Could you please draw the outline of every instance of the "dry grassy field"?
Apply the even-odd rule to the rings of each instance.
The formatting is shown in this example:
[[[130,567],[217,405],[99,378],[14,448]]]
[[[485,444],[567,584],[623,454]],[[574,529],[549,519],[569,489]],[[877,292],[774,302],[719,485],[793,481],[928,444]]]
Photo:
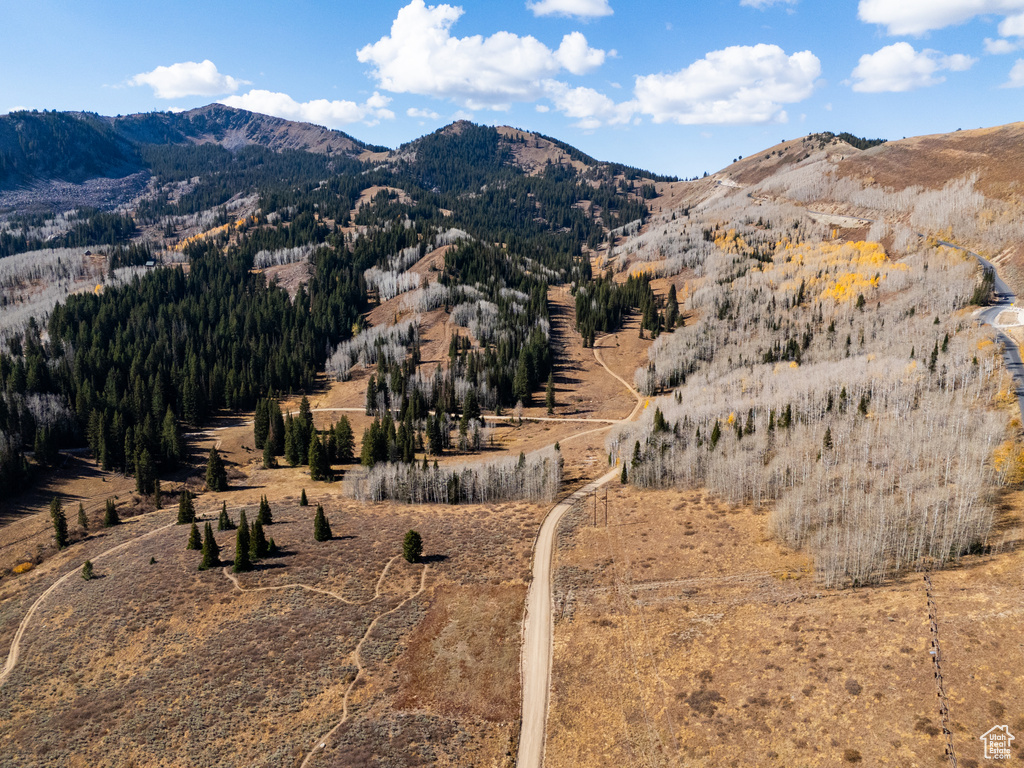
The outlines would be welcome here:
[[[44,598],[23,631],[18,662],[0,689],[0,766],[104,765],[116,754],[119,764],[139,766],[298,765],[321,743],[307,765],[509,765],[514,758],[519,714],[519,634],[534,538],[547,506],[524,504],[441,508],[359,504],[344,498],[344,482],[312,483],[305,467],[265,470],[253,445],[251,415],[223,416],[191,441],[190,465],[163,482],[165,510],[133,494],[133,479],[99,471],[86,458],[73,456],[36,491],[4,506],[0,543],[0,648],[7,650],[36,599],[65,575],[72,574]],[[223,493],[202,493],[195,503],[200,516],[214,522],[223,501],[235,522],[243,508],[253,520],[261,495],[268,495],[275,521],[265,532],[282,550],[233,582],[223,570],[198,572],[198,553],[185,550],[188,527],[175,525],[177,492],[185,486],[201,492],[205,454],[215,444],[227,463],[231,489]],[[611,420],[626,417],[636,400],[596,359],[572,328],[572,298],[552,296],[553,343],[559,346],[556,417]],[[579,484],[604,467],[604,422],[530,420],[546,415],[542,405],[526,410],[524,422],[493,425],[493,445],[479,457],[448,456],[442,461],[467,461],[565,442],[567,486]],[[341,417],[333,408],[361,408],[368,374],[358,370],[349,382],[327,382],[309,397],[319,429]],[[605,363],[627,381],[647,351],[633,320],[618,334],[598,340]],[[435,312],[424,322],[424,366],[445,362],[449,332],[443,312]],[[47,504],[55,494],[62,497],[75,543],[60,553],[53,546]],[[413,527],[425,540],[425,564],[410,565],[399,557],[402,538]],[[336,538],[318,545],[311,535],[315,504],[323,503]],[[125,524],[108,530],[98,527],[106,498],[115,498]],[[233,557],[235,533],[216,533],[225,563]],[[77,575],[85,559],[93,560],[98,578],[87,582]],[[348,411],[357,437],[371,420],[362,413]],[[88,535],[75,524],[80,500],[90,516]],[[298,411],[299,396],[282,403],[284,410]],[[34,566],[20,575],[11,570],[25,561]],[[297,505],[304,487],[311,506]]]
[[[6,577],[0,587],[0,637],[7,645],[32,601],[57,579],[91,557],[99,578],[86,582],[74,574],[42,602],[22,639],[20,659],[0,693],[0,765],[104,765],[116,754],[120,765],[295,765],[342,720],[348,691],[348,718],[309,765],[361,765],[373,755],[379,764],[504,764],[516,728],[518,708],[518,630],[533,535],[545,509],[520,503],[484,509],[356,505],[316,491],[310,490],[310,504],[324,503],[335,537],[319,544],[312,537],[313,506],[299,508],[296,497],[271,498],[275,522],[266,530],[282,551],[233,583],[222,570],[197,572],[198,553],[186,551],[187,527],[172,525],[177,510],[143,514],[52,556],[27,574]],[[405,530],[418,529],[425,540],[425,563],[412,565],[398,557]],[[212,493],[197,502],[205,519],[215,518],[220,499]],[[216,534],[225,560],[233,556],[234,532]],[[123,541],[132,543],[108,557],[100,554]],[[237,521],[240,507],[229,504],[230,515]]]
[[[598,503],[596,528],[593,498],[564,520],[556,556],[556,630],[546,766],[838,766],[847,765],[946,766],[931,657],[928,609],[921,575],[916,574],[878,588],[826,592],[817,586],[809,559],[779,546],[766,532],[767,515],[744,507],[730,507],[702,492],[643,492],[616,486],[608,494],[608,527],[604,525],[604,496]],[[999,530],[1000,553],[966,558],[961,567],[932,575],[952,732],[961,767],[985,764],[980,735],[996,724],[1007,724],[1014,733],[1024,732],[1024,655],[1020,639],[1024,628],[1022,499],[1019,493],[1006,497]]]

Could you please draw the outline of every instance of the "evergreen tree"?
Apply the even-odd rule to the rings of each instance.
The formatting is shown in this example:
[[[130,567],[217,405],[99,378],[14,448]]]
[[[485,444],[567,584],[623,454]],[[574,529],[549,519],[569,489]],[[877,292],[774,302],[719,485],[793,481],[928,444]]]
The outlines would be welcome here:
[[[440,423],[441,419],[440,412],[434,417],[427,416],[427,432],[428,450],[431,455],[438,456],[442,454],[443,450],[443,438]]]
[[[329,468],[326,456],[316,431],[312,431],[309,446],[308,456],[310,469],[310,476],[312,481],[323,481],[327,480]]]
[[[153,495],[154,505],[157,510],[162,509],[162,491],[160,479],[154,479],[154,490]]]
[[[267,498],[265,495],[261,497],[257,520],[263,525],[271,525],[273,522],[271,508]]]
[[[366,399],[365,415],[373,415],[376,410],[377,389],[375,375],[370,375],[367,386]]]
[[[832,450],[833,446],[833,441],[832,437],[831,428],[827,427],[824,437],[823,442],[823,450]]]
[[[112,498],[108,498],[106,501],[103,522],[103,527],[112,527],[121,523],[115,504]]]
[[[228,488],[226,470],[222,460],[216,447],[211,447],[208,459],[206,474],[206,485],[209,490],[214,491],[224,491]]]
[[[719,441],[721,436],[721,430],[720,425],[717,419],[713,427],[710,438],[710,444],[712,449],[714,449]]]
[[[192,500],[191,494],[187,489],[183,489],[179,496],[179,501],[177,521],[178,526],[195,522],[195,512]]]
[[[202,543],[199,531],[195,522],[192,522],[190,532],[187,543],[186,549],[197,551],[201,549]]]
[[[236,539],[236,549],[233,567],[233,571],[237,573],[252,570],[252,563],[250,559],[250,531],[244,510],[240,515],[240,519]]]
[[[306,493],[304,488],[303,488],[300,495],[299,506],[303,507],[308,506],[308,501]]]
[[[82,503],[80,503],[78,509],[78,513],[77,517],[78,521],[78,525],[82,528],[83,531],[88,531],[88,518]]]
[[[222,502],[222,508],[219,515],[218,522],[218,531],[224,531],[231,530],[234,526],[228,515],[226,507],[226,502]]]
[[[297,431],[296,436],[297,439],[296,446],[299,452],[299,464],[308,464],[309,456],[309,448],[311,437],[315,432],[310,404],[307,397],[304,395],[300,403],[299,414],[295,422]]]
[[[296,429],[296,421],[289,412],[285,420],[284,456],[290,466],[294,467],[299,465],[300,461],[300,456],[297,444]]]
[[[656,432],[665,432],[669,431],[669,427],[660,407],[656,407],[653,419],[653,430]]]
[[[343,415],[335,427],[336,450],[338,463],[345,464],[353,463],[354,458],[354,451],[355,443],[354,434],[349,420],[347,416]]]
[[[666,330],[674,330],[678,323],[679,317],[679,310],[676,286],[673,284],[670,288],[667,301],[666,315],[665,322]]]
[[[94,575],[93,566],[90,560],[86,560],[82,568],[81,574],[83,579],[87,581],[93,579]]]
[[[421,536],[416,530],[409,530],[405,536],[403,544],[403,558],[410,563],[414,563],[418,561],[422,554],[423,545]]]
[[[275,399],[269,400],[268,413],[269,430],[268,439],[272,445],[272,451],[274,456],[282,455],[284,451],[284,443],[285,433],[283,416],[281,411],[279,402]]]
[[[318,503],[314,519],[314,539],[319,542],[330,540],[332,537],[332,532],[327,518],[324,512],[322,505]]]
[[[265,447],[270,427],[269,416],[267,407],[269,402],[265,399],[260,399],[257,404],[254,416],[254,440],[256,450],[263,450]]]
[[[136,448],[135,457],[135,466],[136,486],[137,492],[143,495],[149,495],[154,491],[155,476],[152,459],[149,450],[144,446]]]
[[[263,449],[262,461],[263,463],[263,468],[268,469],[276,467],[276,461],[273,449],[273,443],[268,439],[265,443]]]
[[[621,484],[627,484],[628,480],[627,466],[625,462],[623,462],[622,469],[620,475],[620,480]]]
[[[463,405],[463,417],[469,422],[475,421],[480,419],[481,415],[477,393],[474,387],[470,387],[465,394]]]
[[[166,465],[174,467],[180,461],[184,453],[184,444],[179,425],[174,413],[169,405],[164,416],[160,440],[160,452]]]
[[[250,556],[250,560],[254,562],[260,559],[265,558],[269,550],[268,543],[265,536],[262,524],[258,518],[251,526],[250,539],[250,547],[249,552]]]
[[[205,570],[219,566],[219,547],[215,540],[210,522],[207,522],[204,528],[204,533],[202,547],[202,558],[199,567],[200,570]]]
[[[513,381],[513,398],[522,402],[525,406],[529,406],[531,402],[531,397],[529,377],[529,372],[525,353],[519,355],[519,357]]]
[[[546,406],[548,415],[553,415],[555,407],[555,390],[553,372],[551,372],[548,377],[546,391]]]
[[[55,539],[58,549],[64,549],[69,543],[67,520],[59,498],[55,496],[52,500],[50,506],[50,515],[54,530]]]

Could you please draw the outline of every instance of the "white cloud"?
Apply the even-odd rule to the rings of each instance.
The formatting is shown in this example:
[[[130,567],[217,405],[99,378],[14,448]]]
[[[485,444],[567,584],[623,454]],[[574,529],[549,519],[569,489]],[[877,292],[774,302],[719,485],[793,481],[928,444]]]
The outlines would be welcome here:
[[[605,51],[598,49],[590,48],[584,35],[579,32],[573,32],[564,36],[559,48],[555,53],[555,58],[566,70],[576,75],[582,75],[602,65],[605,59]]]
[[[994,55],[1006,54],[1017,50],[1019,46],[1012,41],[999,38],[995,39],[989,38],[984,38],[984,44],[986,53]]]
[[[149,72],[137,74],[128,81],[132,86],[149,85],[157,98],[172,99],[193,96],[214,96],[234,92],[244,85],[248,85],[249,81],[241,80],[219,72],[213,62],[207,59],[201,62],[182,62],[167,66],[159,66]]]
[[[712,52],[677,73],[637,76],[634,89],[637,111],[651,116],[656,123],[671,122],[682,124],[743,124],[787,121],[787,116],[781,105],[802,101],[811,95],[821,71],[821,62],[812,52],[806,50],[789,56],[777,45],[760,44],[753,46],[734,46]]]
[[[1024,87],[1024,59],[1018,59],[1015,63],[1010,72],[1008,81],[1001,86],[1004,88],[1017,88]]]
[[[1003,16],[1024,10],[1024,0],[859,0],[858,15],[861,21],[886,26],[889,35],[922,35],[926,32],[964,23],[977,16],[989,14]],[[1013,33],[1004,32],[1000,27],[1000,34],[1007,36]]]
[[[577,120],[576,126],[586,129],[593,129],[605,124],[627,124],[636,111],[634,102],[626,102],[618,104],[608,97],[592,88],[582,87],[571,87],[561,82],[550,80],[544,83],[546,94],[557,110],[569,117]]]
[[[426,109],[414,108],[410,107],[406,111],[407,116],[417,118],[436,120],[440,118],[440,115],[436,112]]]
[[[776,4],[782,3],[791,5],[796,3],[798,0],[740,0],[740,5],[743,6],[752,7],[761,10]]]
[[[449,5],[427,6],[423,0],[413,0],[397,13],[389,34],[357,51],[358,61],[372,65],[373,75],[384,89],[399,93],[410,93],[450,99],[469,109],[508,109],[513,101],[534,101],[543,95],[542,81],[564,69],[574,74],[582,74],[604,63],[605,52],[588,46],[584,36],[577,32],[565,35],[558,50],[552,50],[532,36],[523,37],[502,31],[485,38],[479,35],[461,38],[451,36],[450,28],[464,13],[463,8]]]
[[[999,34],[1005,37],[1024,37],[1024,13],[1006,17],[998,26]]]
[[[937,74],[942,71],[965,71],[975,63],[977,59],[961,54],[946,56],[937,51],[928,49],[918,52],[907,42],[899,42],[883,48],[872,54],[866,54],[860,57],[859,63],[852,73],[852,87],[854,91],[870,93],[885,92],[904,92],[923,87],[931,86],[944,82],[945,77]]]
[[[225,105],[291,120],[313,123],[331,128],[338,128],[353,123],[362,122],[368,125],[376,125],[381,119],[393,119],[396,115],[387,107],[391,99],[376,92],[362,105],[352,101],[319,99],[299,103],[287,94],[255,89],[245,94],[233,96],[220,100]]]
[[[588,18],[612,15],[613,11],[609,4],[608,0],[539,0],[535,2],[527,2],[526,6],[537,16],[558,15]]]

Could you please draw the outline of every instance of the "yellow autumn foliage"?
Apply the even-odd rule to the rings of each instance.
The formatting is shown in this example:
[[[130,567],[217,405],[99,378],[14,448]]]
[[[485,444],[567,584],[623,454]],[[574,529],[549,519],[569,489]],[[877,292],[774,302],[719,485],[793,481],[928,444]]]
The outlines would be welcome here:
[[[1012,407],[1016,407],[1017,403],[1017,398],[1015,393],[1008,389],[1001,389],[997,394],[995,398],[995,402],[997,406]]]
[[[14,574],[22,574],[28,572],[34,568],[34,564],[31,562],[23,562],[23,563],[16,565],[12,570]]]
[[[715,245],[724,252],[738,254],[748,252],[748,246],[742,237],[738,236],[735,229],[730,229],[723,235],[717,236],[714,241]]]
[[[219,226],[184,239],[173,246],[173,249],[177,251],[183,251],[188,245],[199,242],[220,233],[239,229],[246,223],[246,219],[240,219],[232,223],[225,224]],[[258,219],[254,218],[252,223],[258,223]]]
[[[995,449],[993,456],[993,464],[997,472],[1003,475],[1006,483],[1013,485],[1024,483],[1024,446],[1011,440],[1007,440]]]

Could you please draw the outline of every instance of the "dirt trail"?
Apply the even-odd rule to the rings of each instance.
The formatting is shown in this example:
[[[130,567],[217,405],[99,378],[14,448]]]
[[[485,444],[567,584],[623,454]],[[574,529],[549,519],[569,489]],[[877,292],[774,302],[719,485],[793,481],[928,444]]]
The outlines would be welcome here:
[[[81,573],[81,569],[77,567],[62,576],[37,598],[24,617],[13,639],[4,668],[0,673],[0,688],[4,684],[15,667],[19,659],[21,642],[36,612],[43,601],[70,578]],[[170,523],[105,551],[90,558],[93,562],[98,561],[146,538],[173,527],[177,523]]]
[[[425,590],[426,578],[429,567],[425,564],[421,573],[419,588],[392,609],[376,617],[369,626],[352,653],[358,671],[346,689],[343,699],[343,707],[342,718],[319,742],[310,752],[302,762],[300,768],[305,768],[317,753],[325,749],[328,742],[349,718],[349,701],[350,695],[364,670],[361,660],[361,651],[365,642],[381,619],[399,610]],[[385,568],[381,578],[381,582],[388,568],[395,559],[391,560]],[[380,584],[379,580],[378,585],[378,594]]]
[[[300,767],[305,768],[317,752],[325,749],[328,741],[349,718],[349,697],[364,669],[361,660],[361,650],[363,645],[381,619],[397,611],[424,591],[428,566],[424,565],[421,575],[418,590],[407,597],[395,607],[375,617],[351,654],[357,668],[357,672],[344,693],[342,718],[318,743],[307,755]],[[244,593],[254,592],[279,591],[297,588],[327,596],[350,605],[362,606],[367,605],[380,598],[382,585],[387,574],[392,565],[401,556],[397,555],[388,561],[376,583],[374,597],[367,601],[359,602],[350,600],[334,592],[298,583],[264,587],[242,587],[236,575],[226,566],[223,570],[224,575],[231,581],[236,589]]]
[[[521,675],[522,681],[522,718],[517,763],[518,768],[540,768],[543,758],[553,653],[552,580],[552,558],[555,535],[560,519],[578,501],[619,476],[619,472],[613,469],[603,476],[580,489],[553,507],[543,521],[534,549],[533,576],[527,596],[522,635]],[[599,346],[593,349],[596,360],[638,400],[629,415],[615,423],[619,424],[631,421],[643,410],[644,399],[630,384],[608,367],[601,357]],[[572,436],[577,437],[612,428],[612,424]]]
[[[337,593],[304,584],[298,583],[264,587],[242,587],[238,579],[229,566],[223,567],[223,573],[233,584],[238,591],[247,593],[251,592],[280,591],[296,588],[327,596],[344,603],[356,606],[364,606],[369,604],[380,597],[380,589],[389,568],[400,557],[396,555],[386,564],[377,582],[373,598],[361,602],[351,600]]]

